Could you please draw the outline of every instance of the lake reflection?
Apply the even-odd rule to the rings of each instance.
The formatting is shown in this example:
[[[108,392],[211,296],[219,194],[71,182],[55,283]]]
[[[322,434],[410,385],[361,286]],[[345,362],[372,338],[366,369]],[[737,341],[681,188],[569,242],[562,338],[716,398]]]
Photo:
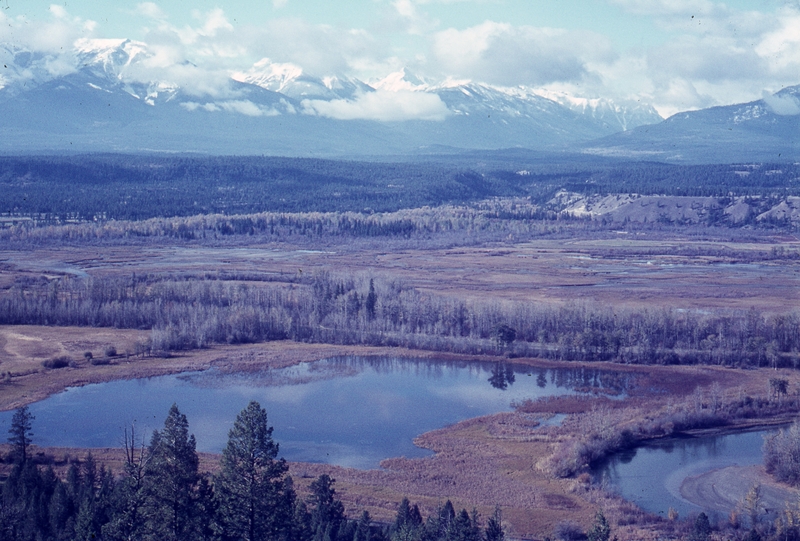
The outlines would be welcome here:
[[[397,456],[420,457],[431,453],[412,444],[418,434],[472,417],[509,410],[513,401],[603,388],[615,394],[623,391],[628,379],[593,370],[581,369],[552,371],[511,364],[426,361],[407,359],[342,357],[275,370],[225,373],[214,369],[202,372],[74,387],[29,407],[35,418],[33,443],[44,446],[89,447],[119,447],[124,427],[134,421],[141,435],[161,427],[173,401],[186,414],[199,451],[220,452],[235,418],[250,400],[256,400],[267,410],[269,422],[275,428],[273,436],[280,445],[280,455],[291,461],[322,462],[360,468],[377,467],[381,459]],[[1,412],[0,432],[7,433],[13,412]]]
[[[743,466],[761,464],[763,460],[762,448],[766,431],[754,431],[734,434],[670,440],[615,454],[605,463],[595,468],[595,476],[606,481],[616,488],[623,497],[634,502],[647,511],[666,516],[671,506],[683,516],[704,510],[680,497],[680,487],[685,478],[716,469],[734,465]]]

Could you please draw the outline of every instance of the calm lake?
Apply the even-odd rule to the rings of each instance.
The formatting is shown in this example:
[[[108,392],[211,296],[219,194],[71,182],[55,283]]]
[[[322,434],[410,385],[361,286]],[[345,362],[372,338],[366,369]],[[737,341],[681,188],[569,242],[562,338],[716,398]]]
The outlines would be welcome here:
[[[680,486],[685,478],[716,469],[734,465],[743,466],[761,464],[763,460],[762,448],[766,431],[753,431],[740,433],[694,438],[676,439],[645,446],[614,455],[606,462],[595,469],[595,476],[606,481],[616,488],[623,497],[636,503],[645,510],[665,516],[671,506],[683,517],[704,510],[680,497]]]
[[[257,400],[267,411],[274,438],[280,445],[280,455],[291,461],[322,462],[358,468],[375,468],[383,458],[427,456],[430,452],[414,446],[413,439],[424,432],[477,416],[510,410],[512,401],[579,392],[588,388],[600,388],[617,393],[624,391],[625,380],[611,373],[584,369],[542,370],[522,365],[466,362],[441,362],[411,359],[342,357],[275,370],[241,373],[223,373],[216,370],[143,379],[118,381],[72,388],[30,406],[33,416],[34,443],[43,446],[85,447],[120,447],[124,428],[135,422],[138,433],[149,437],[153,429],[160,429],[172,403],[176,403],[187,417],[199,451],[220,452],[227,442],[227,435],[237,414],[252,400]],[[0,412],[0,434],[7,434],[13,412]]]

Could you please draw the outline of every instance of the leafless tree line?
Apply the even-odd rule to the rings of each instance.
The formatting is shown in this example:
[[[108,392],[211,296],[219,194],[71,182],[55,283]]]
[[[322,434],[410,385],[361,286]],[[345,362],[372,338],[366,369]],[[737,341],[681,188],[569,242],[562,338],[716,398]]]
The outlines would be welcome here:
[[[442,351],[540,357],[561,360],[607,361],[650,364],[720,364],[742,366],[797,366],[800,347],[800,313],[765,315],[755,310],[694,312],[665,309],[625,310],[589,305],[552,306],[530,302],[467,301],[423,293],[394,280],[322,273],[311,277],[269,276],[258,282],[233,275],[222,281],[206,275],[189,279],[159,275],[95,278],[73,278],[18,284],[4,292],[0,300],[0,324],[68,325],[152,330],[150,340],[135,353],[155,354],[177,350],[200,348],[216,343],[246,343],[282,339],[323,343],[397,346]],[[498,340],[497,334],[502,325],[515,331],[513,342]]]

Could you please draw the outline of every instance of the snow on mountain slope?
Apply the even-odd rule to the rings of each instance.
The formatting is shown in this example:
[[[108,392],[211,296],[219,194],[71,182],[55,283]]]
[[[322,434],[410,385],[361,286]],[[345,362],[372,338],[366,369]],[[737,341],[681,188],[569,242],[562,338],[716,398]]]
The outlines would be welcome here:
[[[422,79],[404,69],[392,73],[381,79],[378,79],[370,83],[373,88],[380,90],[391,91],[395,92],[400,91],[425,91],[429,89],[431,85]]]
[[[288,63],[275,63],[266,58],[261,60],[245,72],[234,72],[231,77],[237,81],[258,86],[271,91],[280,93],[298,100],[307,99],[321,99],[325,100],[344,99],[352,99],[358,92],[368,92],[374,90],[361,81],[333,76],[322,78],[314,77],[305,73],[301,67]]]
[[[572,96],[565,93],[536,89],[534,93],[552,100],[574,111],[607,123],[611,126],[618,127],[625,131],[644,125],[655,124],[664,120],[651,105],[632,101],[618,102],[603,98],[585,98]]]
[[[101,88],[111,91],[121,90],[151,106],[155,105],[157,101],[171,100],[181,89],[176,83],[162,80],[151,80],[142,76],[147,69],[140,65],[155,56],[148,49],[147,44],[126,39],[80,39],[74,44],[79,71],[91,73],[101,81]]]
[[[0,45],[0,150],[27,149],[85,148],[90,150],[160,148],[164,150],[302,155],[377,154],[428,152],[433,148],[495,149],[512,148],[545,149],[584,149],[587,153],[668,160],[698,161],[719,159],[740,161],[766,156],[800,156],[800,87],[791,87],[756,102],[678,114],[662,122],[652,107],[638,103],[583,98],[526,87],[501,87],[461,80],[429,81],[404,69],[367,84],[351,77],[313,77],[297,65],[261,60],[245,71],[217,71],[214,92],[191,80],[198,67],[182,63],[176,71],[152,68],[158,59],[146,43],[122,40],[78,40],[70,54],[58,56],[27,51],[7,45]],[[430,98],[447,114],[422,116],[419,97]],[[412,114],[404,116],[377,115],[375,111],[406,106]]]
[[[75,41],[75,52],[80,67],[92,67],[97,69],[111,77],[122,78],[124,71],[133,63],[152,56],[145,43],[132,41],[127,39],[83,39]]]
[[[590,114],[539,95],[526,89],[506,89],[465,81],[447,80],[432,84],[404,70],[390,75],[371,86],[357,79],[335,76],[315,77],[306,73],[299,66],[262,59],[246,71],[231,72],[230,94],[253,94],[249,86],[280,94],[289,99],[284,112],[292,115],[303,108],[295,106],[304,100],[355,101],[376,90],[399,93],[420,92],[438,96],[455,116],[482,116],[499,123],[532,122],[543,129],[551,129],[562,135],[572,132],[579,139],[593,138],[626,128],[631,124],[623,108],[615,107],[615,120],[622,118],[624,122],[608,121],[609,116],[598,115],[596,107]],[[0,98],[13,96],[66,74],[76,72],[91,73],[95,79],[91,84],[112,92],[123,91],[152,106],[174,100],[187,101],[192,111],[199,106],[212,110],[238,111],[246,114],[257,110],[245,107],[218,107],[218,100],[206,99],[194,92],[191,99],[182,95],[182,85],[147,71],[154,57],[146,43],[123,39],[79,39],[69,62],[62,60],[58,67],[53,59],[7,48],[0,51],[7,67],[0,81],[7,89]],[[231,96],[227,101],[243,101],[240,96]]]
[[[393,91],[410,91],[436,93],[442,97],[448,96],[456,114],[470,114],[470,109],[475,109],[475,104],[467,105],[470,101],[482,100],[482,110],[513,116],[525,116],[553,110],[552,103],[566,108],[602,128],[606,134],[626,130],[643,125],[659,123],[663,120],[652,106],[634,102],[619,103],[608,99],[591,99],[571,96],[567,94],[521,86],[517,87],[500,87],[459,80],[448,80],[438,83],[431,83],[405,70],[400,70],[372,83],[374,88]],[[456,100],[454,90],[461,93],[469,99]]]
[[[585,152],[598,155],[653,159],[663,161],[706,163],[717,161],[743,162],[748,161],[780,161],[800,159],[800,86],[792,86],[753,102],[678,113],[656,125],[640,127],[626,132],[618,133],[584,145]]]

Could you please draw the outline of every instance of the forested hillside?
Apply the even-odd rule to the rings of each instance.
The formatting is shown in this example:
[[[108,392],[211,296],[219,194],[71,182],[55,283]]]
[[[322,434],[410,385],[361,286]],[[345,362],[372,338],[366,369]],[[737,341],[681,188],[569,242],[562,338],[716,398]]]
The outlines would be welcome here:
[[[259,212],[352,211],[383,212],[449,203],[468,203],[492,197],[528,197],[532,203],[545,203],[561,190],[587,195],[625,193],[697,196],[766,195],[786,196],[799,194],[800,164],[760,164],[688,166],[566,157],[560,160],[518,152],[509,153],[465,155],[456,160],[451,156],[431,157],[425,162],[382,163],[260,157],[165,157],[118,155],[0,157],[0,215],[8,219],[34,218],[38,223],[116,219],[140,219],[213,213],[240,214]]]

